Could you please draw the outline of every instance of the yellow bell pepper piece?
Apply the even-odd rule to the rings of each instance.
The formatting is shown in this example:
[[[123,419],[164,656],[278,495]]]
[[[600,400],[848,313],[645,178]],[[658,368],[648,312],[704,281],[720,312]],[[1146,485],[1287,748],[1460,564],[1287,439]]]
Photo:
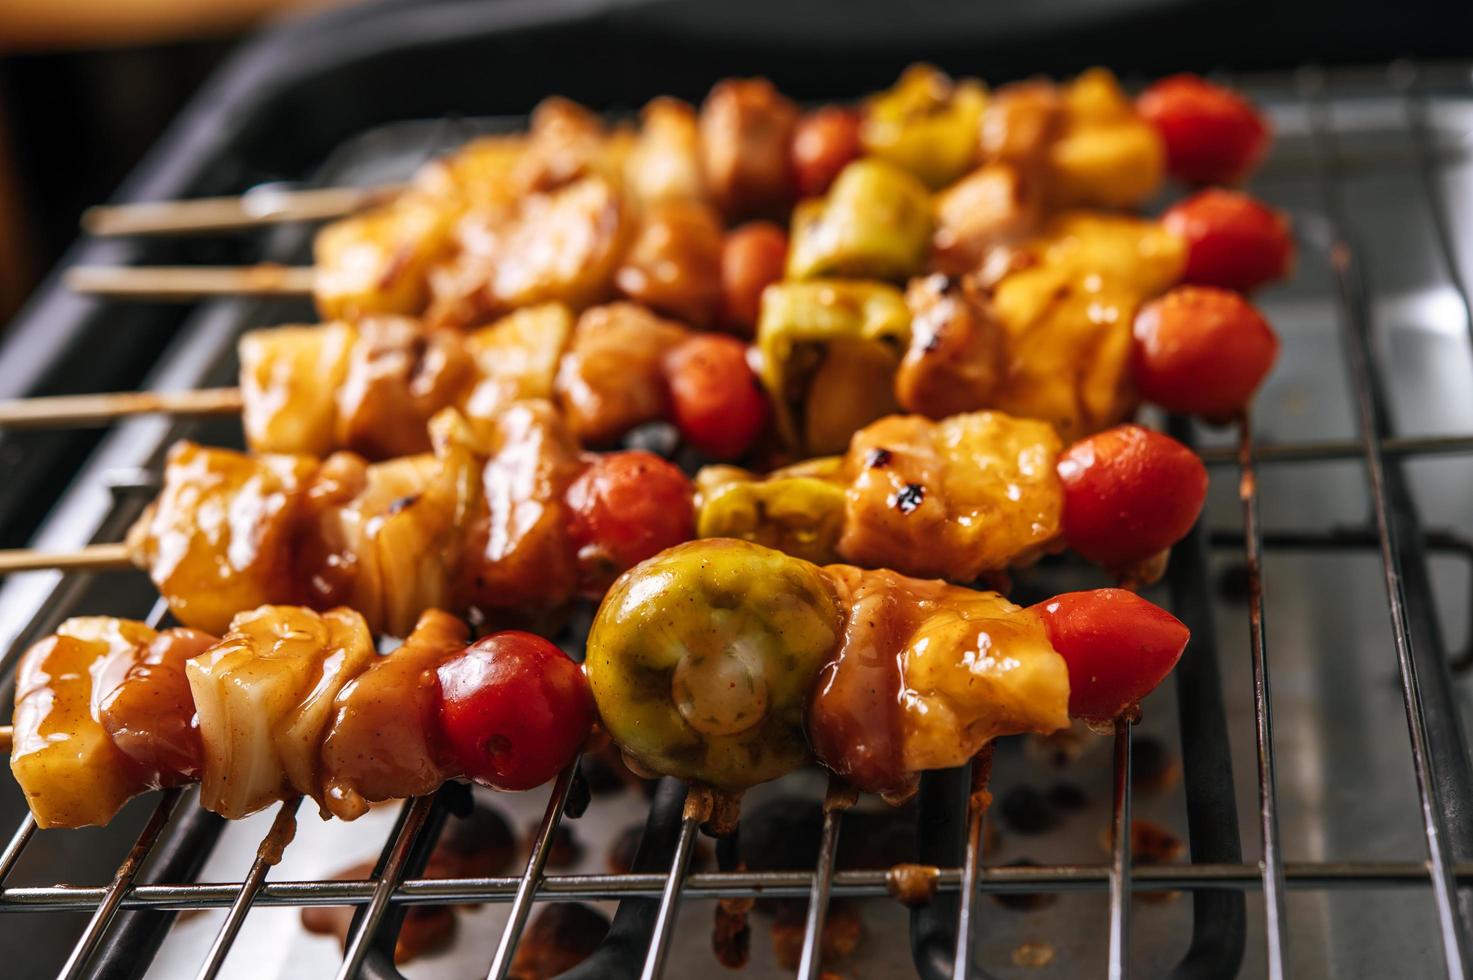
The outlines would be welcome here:
[[[825,457],[783,470],[778,470],[764,478],[733,466],[706,466],[697,475],[697,537],[702,538],[735,538],[760,544],[818,564],[828,564],[841,560],[836,547],[843,528],[845,497],[842,485],[836,481],[840,457]]]
[[[863,159],[850,163],[837,177],[826,198],[804,201],[794,209],[787,275],[791,280],[833,276],[902,280],[922,270],[929,248],[932,222],[930,197],[925,187],[907,172],[882,160]]]
[[[852,432],[895,409],[892,377],[910,337],[910,312],[899,289],[883,283],[839,279],[776,283],[763,292],[757,342],[761,363],[759,375],[771,398],[779,434],[792,448],[819,455],[843,451]]]
[[[1054,200],[1059,206],[1082,205],[1127,209],[1138,207],[1158,192],[1164,179],[1166,159],[1164,144],[1157,130],[1134,111],[1134,106],[1111,73],[1099,68],[1090,70],[1065,87],[1063,132],[1048,150]]]
[[[979,150],[979,127],[986,100],[985,88],[975,80],[954,81],[929,65],[913,65],[905,71],[893,88],[870,98],[865,105],[860,139],[866,154],[890,161],[914,174],[932,188],[941,188],[974,167]]]

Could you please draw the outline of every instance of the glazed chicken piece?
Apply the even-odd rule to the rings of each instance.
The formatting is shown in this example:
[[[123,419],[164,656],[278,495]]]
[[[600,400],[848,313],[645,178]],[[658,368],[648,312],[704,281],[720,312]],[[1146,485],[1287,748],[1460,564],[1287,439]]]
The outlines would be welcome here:
[[[580,317],[567,353],[560,364],[555,387],[559,403],[576,438],[589,445],[605,445],[637,424],[665,417],[669,407],[669,393],[663,369],[665,354],[688,336],[685,327],[660,318],[635,304],[618,303],[589,310]]]
[[[699,328],[711,322],[720,298],[723,230],[719,216],[710,206],[700,201],[676,199],[649,204],[640,217],[635,235],[615,275],[615,284],[620,294],[659,313],[670,315]]]
[[[340,819],[351,820],[365,813],[371,803],[429,793],[457,772],[444,747],[435,738],[439,691],[435,673],[439,666],[463,651],[468,638],[464,622],[437,609],[425,612],[401,647],[375,661],[338,691],[320,757],[323,780],[322,806]]]
[[[790,151],[799,109],[764,79],[727,79],[714,86],[700,109],[699,130],[703,170],[709,191],[728,220],[779,213],[791,202],[794,187]]]
[[[565,305],[553,303],[519,309],[490,325],[466,335],[467,349],[476,366],[478,379],[463,405],[464,414],[476,425],[496,417],[501,410],[516,401],[528,399],[553,399],[554,382],[560,361],[570,342],[574,325],[573,316]]]
[[[510,175],[510,184],[517,196],[531,192],[552,191],[594,174],[610,180],[617,185],[624,171],[624,162],[632,144],[631,134],[621,129],[610,131],[596,113],[568,99],[554,96],[542,100],[533,111],[524,150],[517,160]]]
[[[426,435],[429,419],[443,407],[460,404],[477,377],[464,336],[445,330],[425,331],[416,321],[405,318],[374,317],[358,321],[345,378],[337,390],[334,447],[351,447],[369,458],[380,459],[426,451],[429,447]]]
[[[101,722],[93,716],[93,704],[108,692],[99,691],[93,669],[114,654],[129,656],[152,641],[155,632],[141,623],[103,617],[67,619],[55,633],[30,648],[22,658],[17,676],[11,768],[40,827],[105,825],[129,799],[150,787],[147,773],[116,745]]]
[[[523,191],[514,178],[530,142],[526,134],[484,136],[472,139],[455,151],[426,162],[414,175],[410,190],[447,203],[463,212],[507,203]]]
[[[285,326],[247,331],[239,340],[240,382],[243,406],[242,421],[248,445],[258,452],[289,453],[322,456],[342,446],[338,441],[337,396],[347,376],[359,333],[345,321],[318,325]]]
[[[435,421],[436,451],[369,464],[355,454],[337,453],[325,461],[309,487],[300,534],[301,550],[296,571],[309,604],[318,609],[347,604],[363,614],[375,630],[405,636],[426,608],[454,608],[458,587],[455,579],[462,549],[462,520],[478,499],[477,481],[484,462],[463,422],[452,413]]]
[[[838,476],[845,485],[845,519],[837,550],[845,561],[876,568],[893,568],[912,575],[971,583],[983,573],[1033,561],[1059,537],[1064,495],[1054,467],[1063,445],[1048,424],[982,411],[934,422],[917,416],[891,416],[856,433]]]
[[[912,315],[910,344],[894,377],[895,398],[903,409],[937,419],[990,405],[1007,372],[1008,338],[992,307],[969,280],[959,280],[939,273],[910,281],[905,298]]]
[[[572,316],[560,303],[520,309],[490,325],[468,333],[430,329],[409,318],[379,316],[348,323],[258,329],[244,334],[239,345],[244,426],[248,445],[255,451],[323,456],[344,448],[375,460],[430,451],[427,421],[440,410],[455,406],[477,420],[490,420],[504,406],[522,398],[550,398],[558,364],[572,333]]]
[[[1025,733],[1046,734],[1069,727],[1069,672],[1064,660],[1051,646],[1042,619],[997,594],[836,564],[825,568],[845,615],[839,648],[820,672],[808,714],[807,732],[819,760],[855,787],[899,802],[915,792],[921,771],[962,766],[986,743],[1000,736]]]
[[[569,537],[565,491],[586,465],[577,443],[551,404],[545,402],[518,403],[499,416],[489,444],[490,457],[479,474],[478,501],[459,536],[463,551],[458,573],[461,604],[488,610],[546,609],[561,606],[572,597],[579,581],[576,554]]]
[[[1131,329],[1137,309],[1146,300],[1166,290],[1180,278],[1186,256],[1182,242],[1155,222],[1071,211],[1054,218],[1041,235],[1010,250],[1011,271],[991,288],[992,309],[1007,335],[1007,369],[1003,380],[982,407],[1051,422],[1068,441],[1124,421],[1134,410],[1137,400],[1130,378]]]
[[[454,229],[453,255],[430,272],[431,303],[426,319],[437,327],[470,328],[518,307],[556,301],[580,308],[603,299],[612,289],[612,279],[632,231],[628,209],[618,188],[602,176],[590,175],[553,189],[530,194],[508,207],[497,206],[468,213]]]
[[[320,229],[314,240],[314,293],[318,310],[325,319],[349,318],[372,313],[418,314],[429,299],[427,277],[431,269],[445,257],[451,247],[451,233],[461,209],[456,202],[431,195],[408,193],[384,205],[338,220]]]
[[[319,749],[332,715],[334,700],[344,683],[361,673],[376,654],[366,621],[353,610],[337,609],[321,614],[297,607],[264,606],[236,617],[222,641],[186,664],[204,747],[201,805],[230,819],[240,818],[295,793],[321,799]]]
[[[216,634],[223,633],[236,613],[269,602],[292,602],[296,595],[293,571],[293,537],[301,519],[306,487],[318,464],[311,456],[251,455],[211,448],[185,441],[171,449],[164,472],[164,488],[129,531],[126,542],[136,565],[146,570],[180,622]]]
[[[673,202],[708,201],[702,166],[700,136],[696,113],[688,103],[668,97],[659,97],[648,103],[642,111],[640,129],[626,162],[625,185],[632,197],[646,207]]]
[[[839,561],[962,582],[1032,561],[1060,542],[1064,490],[1054,469],[1062,447],[1058,436],[1047,424],[991,412],[977,412],[934,421],[918,416],[889,416],[858,431],[842,457],[810,461],[758,478],[733,467],[709,467],[696,478],[700,490],[698,532],[702,537],[734,537],[759,542],[824,564]]]
[[[177,785],[197,780],[201,774],[203,752],[193,699],[186,674],[186,662],[217,642],[215,637],[194,629],[176,628],[154,633],[147,641],[115,646],[106,658],[94,666],[93,714],[119,748],[144,772],[149,786]],[[118,627],[125,636],[136,626],[143,637],[141,623]]]

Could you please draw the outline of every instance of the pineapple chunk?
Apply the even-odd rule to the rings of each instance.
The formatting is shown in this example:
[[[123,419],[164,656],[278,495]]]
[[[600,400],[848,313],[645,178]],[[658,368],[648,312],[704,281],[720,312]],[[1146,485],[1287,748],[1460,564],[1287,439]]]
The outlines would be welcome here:
[[[118,748],[96,716],[93,703],[97,696],[94,673],[112,653],[147,645],[156,634],[142,623],[105,617],[67,619],[55,634],[31,647],[21,661],[17,678],[11,769],[40,828],[106,825],[127,801],[149,787],[146,774]]]
[[[351,352],[358,339],[354,328],[341,322],[317,326],[284,326],[250,331],[241,338],[239,345],[243,422],[248,446],[255,452],[304,454],[322,456],[335,449],[336,396],[347,375]]]

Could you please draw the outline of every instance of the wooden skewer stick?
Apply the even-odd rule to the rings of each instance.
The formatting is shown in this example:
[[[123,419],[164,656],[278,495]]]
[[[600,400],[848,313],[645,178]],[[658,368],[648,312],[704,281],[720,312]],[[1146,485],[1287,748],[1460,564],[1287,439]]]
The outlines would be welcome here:
[[[243,410],[242,394],[237,387],[157,392],[151,391],[41,397],[0,401],[0,428],[28,428],[103,425],[121,417],[149,414],[190,415],[236,415]]]
[[[382,185],[363,188],[346,187],[294,190],[261,187],[237,197],[216,197],[177,201],[162,201],[92,207],[83,213],[81,224],[84,230],[98,236],[170,234],[184,234],[247,229],[275,223],[323,220],[345,216],[388,199],[402,190],[402,185]]]
[[[0,550],[0,575],[31,571],[49,570],[72,571],[106,571],[132,567],[130,551],[124,542],[90,544],[77,551],[61,552],[49,552],[26,549]]]
[[[79,266],[67,270],[64,279],[69,288],[80,293],[115,298],[190,301],[203,297],[241,295],[270,296],[312,296],[316,271],[311,267],[264,263],[259,265],[238,267],[179,266],[112,267],[104,266]]]
[[[0,726],[0,755],[8,755],[13,745],[13,726],[9,725]]]

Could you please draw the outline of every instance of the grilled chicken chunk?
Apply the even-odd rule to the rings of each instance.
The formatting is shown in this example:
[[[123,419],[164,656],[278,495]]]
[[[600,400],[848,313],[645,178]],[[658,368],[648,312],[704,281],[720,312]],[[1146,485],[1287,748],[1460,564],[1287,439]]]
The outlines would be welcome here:
[[[435,738],[439,690],[435,672],[440,665],[463,651],[468,638],[464,622],[439,610],[425,611],[403,645],[373,662],[337,692],[320,758],[323,781],[322,806],[340,819],[351,820],[365,813],[371,803],[429,793],[457,772],[444,747]]]
[[[455,228],[453,256],[430,273],[431,305],[426,318],[436,326],[463,328],[485,323],[495,316],[522,306],[557,301],[581,308],[603,299],[612,289],[612,278],[632,229],[627,207],[618,188],[601,176],[588,176],[552,190],[527,195],[510,208],[495,207],[468,213]]]
[[[186,662],[217,642],[213,636],[195,629],[179,628],[160,631],[144,642],[115,647],[94,669],[93,713],[117,746],[144,771],[150,785],[165,786],[192,782],[200,777],[203,755],[195,709],[186,672]],[[133,624],[119,629],[126,634]]]
[[[181,442],[169,452],[162,491],[129,531],[126,541],[136,564],[147,570],[180,622],[216,634],[224,633],[235,613],[267,603],[294,601],[293,536],[300,522],[306,485],[318,462],[307,456],[265,455],[253,456]]]
[[[819,759],[853,785],[896,802],[914,793],[921,771],[963,765],[987,742],[999,736],[1032,732],[1046,734],[1068,727],[1069,675],[1064,659],[1052,648],[1041,618],[996,594],[910,578],[888,571],[865,571],[847,565],[824,568],[846,613],[840,646],[821,671],[808,714],[807,731]]]
[[[790,149],[798,118],[798,108],[764,79],[728,79],[715,85],[701,107],[699,120],[702,160],[707,187],[729,220],[778,213],[790,203],[793,192]]]
[[[669,393],[663,367],[665,355],[688,335],[684,326],[659,318],[635,304],[617,303],[591,309],[580,317],[567,354],[560,364],[555,386],[560,405],[575,436],[588,445],[606,444],[639,423],[664,418],[669,408]]]
[[[898,569],[912,575],[970,582],[986,572],[1033,560],[1058,538],[1062,513],[1062,489],[1054,467],[1062,444],[1048,424],[984,411],[934,422],[915,416],[889,417],[856,433],[840,471],[846,486],[845,529],[837,548],[845,560],[869,567]]]
[[[94,668],[116,651],[128,654],[151,641],[153,632],[141,623],[98,617],[67,619],[56,632],[29,649],[22,659],[17,677],[11,769],[40,828],[106,825],[126,801],[149,787],[146,773],[116,745],[91,710],[97,693]]]
[[[688,104],[674,98],[660,97],[647,104],[641,114],[641,127],[626,162],[625,185],[633,198],[645,207],[676,201],[706,201],[707,197],[702,167],[700,138],[696,113]]]

